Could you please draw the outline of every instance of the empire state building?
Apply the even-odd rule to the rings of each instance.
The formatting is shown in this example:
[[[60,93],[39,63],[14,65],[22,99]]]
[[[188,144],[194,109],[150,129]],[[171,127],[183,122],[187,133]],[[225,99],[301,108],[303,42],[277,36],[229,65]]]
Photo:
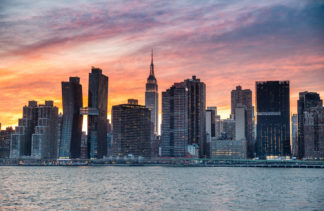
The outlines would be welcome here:
[[[158,119],[158,88],[157,81],[154,74],[153,54],[153,49],[151,55],[150,73],[149,77],[147,79],[145,97],[145,106],[151,110],[151,120],[153,124],[154,128],[154,132],[157,136],[158,132],[158,128],[159,126]]]

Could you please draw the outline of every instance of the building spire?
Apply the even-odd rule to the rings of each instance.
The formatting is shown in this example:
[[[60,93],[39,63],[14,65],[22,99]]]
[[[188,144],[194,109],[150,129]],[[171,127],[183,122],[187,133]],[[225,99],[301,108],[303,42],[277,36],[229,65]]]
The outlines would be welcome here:
[[[150,75],[153,75],[154,77],[154,70],[153,57],[153,48],[151,51],[151,60],[150,71]]]

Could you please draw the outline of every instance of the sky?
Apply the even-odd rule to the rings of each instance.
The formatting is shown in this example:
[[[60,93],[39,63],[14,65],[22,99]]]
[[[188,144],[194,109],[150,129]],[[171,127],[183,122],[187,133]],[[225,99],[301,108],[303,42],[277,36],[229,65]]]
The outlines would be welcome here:
[[[0,0],[0,121],[3,127],[17,124],[22,115],[22,108],[30,100],[36,100],[42,103],[46,100],[54,100],[55,105],[61,109],[61,81],[68,81],[69,76],[80,76],[83,88],[84,106],[87,106],[88,75],[92,66],[103,68],[103,73],[109,77],[108,109],[110,114],[112,105],[124,103],[130,98],[138,98],[140,104],[144,104],[145,85],[149,72],[151,48],[154,52],[155,74],[158,82],[160,95],[175,82],[180,82],[195,75],[207,84],[207,106],[217,106],[222,119],[230,115],[230,91],[240,84],[243,89],[251,89],[253,93],[253,104],[255,104],[255,81],[276,80],[290,80],[291,113],[296,113],[296,104],[298,93],[305,90],[319,92],[323,99],[324,93],[324,1],[308,0],[269,0],[249,1],[245,0],[203,1],[196,0],[176,1],[121,1],[60,0],[52,1],[33,1]]]

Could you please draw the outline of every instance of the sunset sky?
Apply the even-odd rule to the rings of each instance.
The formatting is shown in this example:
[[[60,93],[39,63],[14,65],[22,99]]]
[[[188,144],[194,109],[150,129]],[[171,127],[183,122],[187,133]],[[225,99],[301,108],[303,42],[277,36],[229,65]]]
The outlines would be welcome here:
[[[55,101],[55,105],[61,108],[61,81],[67,81],[70,76],[79,76],[83,87],[84,105],[87,106],[88,74],[92,66],[102,68],[104,74],[109,77],[109,114],[112,105],[124,103],[130,98],[138,98],[140,104],[144,104],[145,83],[149,73],[150,53],[154,49],[155,74],[158,81],[160,95],[175,82],[180,82],[195,75],[207,84],[207,106],[217,106],[222,118],[227,118],[230,112],[230,93],[238,84],[253,91],[253,105],[255,100],[255,81],[272,80],[290,80],[291,113],[296,113],[296,102],[300,91],[316,91],[324,98],[324,1],[300,0],[282,0],[246,1],[242,0],[206,1],[193,0],[189,1],[92,1],[88,0],[66,1],[30,1],[0,0],[0,121],[3,127],[10,125],[17,125],[19,119],[22,115],[22,108],[30,99],[42,102],[46,99]]]

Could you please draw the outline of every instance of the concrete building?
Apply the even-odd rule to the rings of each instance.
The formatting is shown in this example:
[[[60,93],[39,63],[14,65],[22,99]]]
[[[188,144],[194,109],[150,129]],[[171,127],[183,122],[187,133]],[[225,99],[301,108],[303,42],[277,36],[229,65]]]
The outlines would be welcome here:
[[[188,136],[188,125],[188,90],[185,83],[176,83],[164,92],[162,92],[162,119],[161,142],[161,156],[166,157],[183,157],[187,154]]]
[[[291,155],[290,140],[290,114],[289,81],[266,81],[264,82],[256,82],[257,123],[257,156],[260,158],[268,158],[285,157]]]
[[[98,158],[102,158],[107,155],[107,116],[108,94],[108,77],[102,74],[102,70],[98,68],[92,67],[92,71],[89,74],[89,82],[88,103],[88,107],[86,112],[84,113],[88,115],[88,149],[89,153],[88,157],[91,159]]]
[[[305,151],[304,158],[309,159],[319,159],[323,160],[324,158],[324,108],[321,106],[316,106],[318,107],[313,107],[309,108],[304,111],[304,121],[303,125],[304,139],[304,149]]]
[[[113,156],[132,156],[139,157],[137,156],[147,157],[151,157],[151,114],[149,109],[144,106],[137,104],[137,101],[131,100],[126,104],[117,105],[112,107],[112,114],[113,136]]]
[[[9,158],[10,154],[10,146],[11,134],[15,133],[12,127],[8,127],[4,130],[1,130],[1,124],[0,126],[0,158]]]
[[[315,92],[310,92],[304,91],[306,92],[300,92],[299,95],[299,100],[297,101],[298,111],[298,158],[301,159],[304,157],[305,153],[305,149],[304,130],[304,125],[303,127],[304,121],[304,111],[310,108],[323,105],[323,103],[321,99],[319,94]]]
[[[62,97],[63,113],[62,132],[60,148],[60,158],[80,158],[81,148],[81,141],[82,129],[83,117],[80,113],[80,110],[83,106],[82,91],[82,87],[80,83],[80,78],[76,77],[70,77],[69,82],[62,82]]]
[[[243,106],[238,104],[236,108],[235,109],[235,140],[246,140],[246,132],[245,134],[246,123],[245,119],[246,115],[246,110]]]
[[[59,137],[58,139],[59,132],[58,125],[59,127],[58,109],[59,108],[55,107],[53,101],[45,101],[45,104],[38,106],[38,122],[36,127],[35,132],[32,136],[32,140],[31,155],[32,158],[41,159],[57,159],[58,153],[58,143]]]
[[[153,49],[152,52],[151,57],[150,72],[149,76],[147,79],[145,97],[145,106],[150,109],[151,113],[151,120],[153,124],[153,128],[152,128],[155,135],[156,136],[158,135],[159,123],[158,118],[159,106],[158,108],[159,103],[158,96],[158,86],[156,78],[154,74],[153,54]]]

